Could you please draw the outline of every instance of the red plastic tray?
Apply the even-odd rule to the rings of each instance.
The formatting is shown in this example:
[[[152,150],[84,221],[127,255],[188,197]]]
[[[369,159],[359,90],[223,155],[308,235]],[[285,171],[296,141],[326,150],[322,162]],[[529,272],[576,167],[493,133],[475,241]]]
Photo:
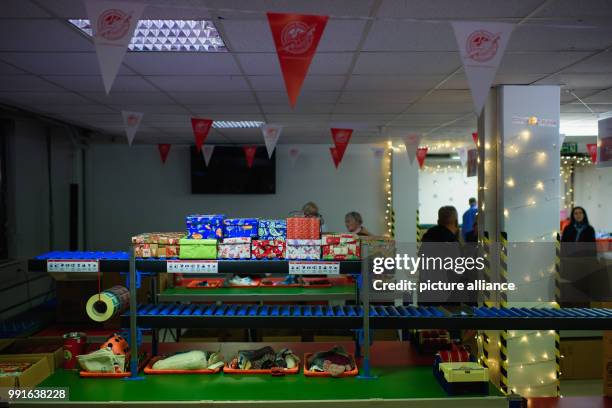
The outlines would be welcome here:
[[[304,283],[321,280],[325,280],[329,283],[325,284],[304,284],[303,287],[306,288],[327,288],[332,286],[332,282],[327,279],[323,278],[303,278]]]
[[[209,278],[205,279],[196,279],[191,281],[187,284],[186,288],[193,289],[204,290],[211,289],[215,289],[223,286],[224,280],[223,278]],[[208,281],[208,286],[199,286],[200,282]]]
[[[157,370],[152,368],[153,364],[157,361],[163,357],[157,356],[152,358],[144,369],[145,374],[155,375],[164,374],[215,374],[221,372],[221,367],[214,369],[185,370]]]
[[[307,367],[308,363],[308,358],[314,353],[306,353],[304,356],[304,363],[303,372],[304,376],[311,377],[329,377],[334,378],[351,377],[359,375],[359,370],[356,363],[353,355],[351,354],[349,355],[352,360],[355,367],[352,371],[346,371],[340,375],[333,377],[330,373],[326,372],[319,372],[309,371],[309,367]]]
[[[279,288],[298,287],[302,287],[303,285],[298,283],[296,284],[272,285],[274,284],[271,283],[276,282],[280,282],[284,281],[285,278],[279,277],[271,277],[269,278],[265,278],[261,279],[260,284],[261,287],[272,288]]]
[[[257,374],[266,374],[271,375],[273,369],[254,369],[250,370],[234,369],[229,367],[227,362],[223,369],[224,374],[250,375]],[[298,363],[298,366],[294,368],[290,369],[284,369],[284,374],[292,375],[293,374],[298,374],[300,365]]]

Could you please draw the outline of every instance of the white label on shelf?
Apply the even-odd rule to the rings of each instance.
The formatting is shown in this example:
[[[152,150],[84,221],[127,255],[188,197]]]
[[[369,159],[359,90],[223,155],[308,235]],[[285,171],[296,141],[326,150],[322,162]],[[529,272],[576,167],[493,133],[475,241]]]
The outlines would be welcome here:
[[[49,259],[47,262],[47,272],[99,272],[99,260],[66,260]]]
[[[310,274],[317,275],[321,274],[328,275],[336,275],[340,273],[340,262],[327,262],[305,261],[289,261],[289,274],[309,275]]]
[[[211,274],[218,273],[218,261],[214,260],[167,260],[167,273],[188,273]]]

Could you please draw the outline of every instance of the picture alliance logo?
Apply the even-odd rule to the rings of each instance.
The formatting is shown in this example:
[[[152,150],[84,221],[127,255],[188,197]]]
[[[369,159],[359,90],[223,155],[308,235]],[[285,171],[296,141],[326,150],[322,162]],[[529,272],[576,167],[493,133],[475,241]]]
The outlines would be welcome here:
[[[486,62],[492,59],[496,56],[498,49],[498,43],[500,38],[500,34],[494,34],[485,30],[478,30],[471,33],[468,37],[466,43],[467,57],[477,62]]]
[[[109,41],[115,41],[123,38],[128,33],[132,14],[127,14],[123,11],[119,9],[109,9],[102,13],[98,19],[97,28],[97,35]]]
[[[282,50],[295,55],[303,54],[309,50],[313,44],[316,25],[309,26],[301,21],[294,21],[287,24],[283,29],[281,35]]]

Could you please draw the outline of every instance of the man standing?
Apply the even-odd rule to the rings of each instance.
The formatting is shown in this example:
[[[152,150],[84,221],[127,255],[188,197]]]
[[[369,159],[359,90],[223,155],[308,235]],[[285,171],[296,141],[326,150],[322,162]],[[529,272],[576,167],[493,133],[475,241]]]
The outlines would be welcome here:
[[[474,223],[478,209],[477,200],[473,197],[469,199],[469,209],[465,211],[463,215],[462,222],[462,236],[465,241],[467,236],[473,229]]]

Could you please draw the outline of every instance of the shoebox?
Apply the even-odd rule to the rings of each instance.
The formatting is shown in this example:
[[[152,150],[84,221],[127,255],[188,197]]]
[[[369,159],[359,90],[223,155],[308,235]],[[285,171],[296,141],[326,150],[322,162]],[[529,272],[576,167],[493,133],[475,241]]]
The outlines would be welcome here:
[[[46,358],[52,374],[56,368],[62,367],[64,359],[63,346],[63,340],[59,338],[28,338],[10,339],[0,342],[0,356],[7,355],[16,357],[29,356]]]
[[[361,244],[359,239],[356,235],[350,234],[323,234],[322,239],[322,258],[325,260],[357,260],[361,258]]]
[[[434,375],[442,387],[444,388],[448,395],[456,395],[476,393],[485,395],[488,394],[489,374],[488,369],[475,362],[447,362],[445,363],[440,363],[438,372],[434,371]]]
[[[187,238],[194,239],[219,239],[223,237],[223,221],[225,217],[224,215],[206,215],[195,214],[189,215],[185,219],[187,231]]]
[[[251,259],[251,237],[242,237],[228,238],[226,237],[219,243],[218,248],[218,259]]]
[[[258,233],[258,220],[254,218],[235,218],[231,219],[223,219],[223,238],[239,238],[241,237],[256,238]]]
[[[180,240],[180,244],[179,259],[217,259],[217,239],[194,239],[184,238]]]
[[[371,257],[395,257],[396,250],[395,245],[395,240],[389,237],[379,236],[361,236],[360,238],[362,249],[361,247],[362,254],[367,245],[368,255]]]
[[[280,220],[266,219],[262,219],[258,221],[258,236],[260,240],[285,240],[287,236],[287,221],[284,219]]]
[[[15,363],[17,365],[24,363],[29,363],[30,365],[17,375],[5,376],[0,375],[0,387],[17,388],[32,388],[36,386],[46,379],[51,373],[51,371],[47,357],[33,356],[23,356],[1,355],[0,358],[0,365]]]
[[[288,239],[286,249],[286,258],[296,260],[319,260],[321,256],[321,251],[320,240],[316,239]]]
[[[315,217],[293,217],[287,219],[287,239],[309,239],[320,240],[320,219]]]
[[[280,259],[285,258],[286,254],[286,241],[281,239],[275,240],[260,239],[258,240],[252,240],[252,259]]]
[[[155,258],[178,257],[180,239],[181,239],[186,235],[181,232],[154,232],[152,233],[143,233],[132,237],[132,242],[134,246],[135,257],[140,258]]]

